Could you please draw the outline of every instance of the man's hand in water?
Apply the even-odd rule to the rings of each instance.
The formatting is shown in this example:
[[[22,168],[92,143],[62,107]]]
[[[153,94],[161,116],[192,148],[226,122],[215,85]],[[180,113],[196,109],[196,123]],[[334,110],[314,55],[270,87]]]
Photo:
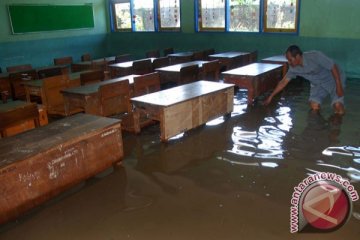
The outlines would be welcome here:
[[[271,95],[264,100],[266,101],[263,101],[263,105],[266,106],[270,104],[272,100],[272,96]]]

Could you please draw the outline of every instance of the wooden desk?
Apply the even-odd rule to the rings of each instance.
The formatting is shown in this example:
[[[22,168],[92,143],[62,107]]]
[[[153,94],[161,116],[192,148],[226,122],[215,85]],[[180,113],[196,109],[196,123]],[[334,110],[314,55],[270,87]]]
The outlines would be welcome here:
[[[3,91],[7,91],[9,95],[8,98],[9,98],[13,97],[11,95],[11,86],[9,78],[9,73],[0,73],[0,94]]]
[[[0,132],[3,137],[7,137],[12,136],[17,134],[34,128],[39,126],[43,126],[47,124],[48,120],[46,110],[40,105],[36,105],[35,103],[31,103],[17,100],[18,101],[9,101],[4,104],[0,104]]]
[[[189,51],[187,52],[181,52],[169,54],[167,56],[169,57],[170,63],[184,62],[191,61],[194,54],[193,52]]]
[[[288,70],[288,61],[284,55],[276,55],[278,56],[274,56],[262,59],[261,62],[264,63],[280,64],[283,65],[282,76],[283,77],[285,76]]]
[[[0,224],[12,219],[55,196],[65,190],[121,161],[123,154],[123,147],[120,123],[118,120],[82,114],[72,116],[56,121],[48,125],[0,141],[0,191],[3,195],[0,199]]]
[[[234,61],[239,61],[239,63],[237,63],[241,66],[245,65],[248,63],[248,59],[250,55],[250,52],[240,52],[232,51],[230,52],[226,52],[215,54],[210,55],[208,56],[210,60],[219,60],[220,66],[223,68],[227,69],[227,70],[232,68],[232,66],[234,63]]]
[[[70,72],[70,65],[55,65],[53,66],[49,66],[39,67],[35,69],[38,74],[39,78],[41,78],[41,77],[39,73],[49,71],[56,69],[60,69],[61,73],[64,74],[69,74]]]
[[[111,78],[125,76],[133,74],[133,62],[136,61],[148,59],[150,59],[152,63],[156,58],[144,58],[146,59],[142,59],[130,61],[118,63],[113,64],[109,65],[109,69]]]
[[[96,115],[100,115],[100,109],[98,99],[98,91],[100,86],[120,81],[129,80],[130,88],[133,88],[134,77],[136,77],[139,75],[130,75],[113,79],[104,81],[98,83],[81,86],[73,88],[66,89],[62,91],[63,97],[64,95],[65,113],[67,115],[69,115],[69,111],[70,107],[73,108],[80,108],[84,109],[85,113]],[[130,90],[131,97],[134,90]]]
[[[181,68],[188,66],[198,65],[200,73],[199,76],[201,73],[203,64],[209,62],[207,61],[192,61],[190,62],[182,63],[168,66],[160,68],[154,69],[160,74],[161,84],[167,83],[169,82],[176,81],[177,84],[179,84],[179,80],[180,72]]]
[[[259,63],[255,63],[227,71],[222,73],[224,76],[224,83],[232,83],[241,88],[246,88],[248,91],[248,104],[252,104],[254,99],[258,96],[274,88],[281,79],[282,69],[282,65],[277,64]]]
[[[45,94],[43,91],[43,79],[39,79],[37,80],[23,81],[23,86],[24,84],[26,94],[26,98],[28,102],[31,102],[31,96],[37,96],[41,98],[43,104],[46,106],[46,99]],[[80,74],[84,72],[77,72],[69,74],[70,83],[71,87],[81,86],[80,85]]]
[[[208,121],[217,117],[231,113],[233,109],[233,103],[234,85],[205,81],[199,81],[188,84],[157,92],[130,99],[135,106],[135,111],[144,111],[150,119],[160,121],[161,139],[162,141],[166,141],[170,138],[180,133],[196,127],[207,122]]]
[[[11,90],[11,86],[9,78],[9,73],[1,73],[0,76],[0,92],[3,91],[7,91],[9,94],[9,98],[13,97],[11,95],[12,91]],[[69,66],[67,65],[60,65],[56,66],[48,66],[36,68],[35,70],[39,76],[39,72],[45,71],[53,69],[59,68],[63,74],[69,74]],[[39,94],[35,95],[38,96]]]
[[[71,65],[71,71],[74,72],[86,71],[91,70],[93,66],[93,62],[98,62],[103,61],[105,60],[107,65],[112,64],[115,62],[115,56],[110,56],[112,57],[108,57],[96,59],[89,61],[85,61],[73,63]]]

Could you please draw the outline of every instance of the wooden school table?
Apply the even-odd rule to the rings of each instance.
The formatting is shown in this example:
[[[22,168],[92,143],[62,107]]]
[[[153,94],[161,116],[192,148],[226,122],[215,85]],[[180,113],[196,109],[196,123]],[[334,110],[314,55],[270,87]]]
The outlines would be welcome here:
[[[80,108],[84,109],[85,113],[97,115],[101,114],[99,113],[100,109],[98,99],[98,91],[100,86],[120,81],[129,80],[130,88],[130,96],[132,96],[131,88],[133,88],[134,77],[140,76],[138,75],[128,75],[130,76],[125,76],[92,84],[77,87],[73,88],[69,88],[61,91],[64,97],[65,110],[65,114],[68,115],[70,114],[70,108]]]
[[[26,94],[26,98],[29,103],[31,100],[31,96],[39,96],[44,104],[45,106],[46,104],[46,99],[43,88],[43,79],[36,79],[38,80],[23,81],[22,84],[24,85]],[[75,72],[77,73],[73,73],[69,74],[70,82],[70,86],[80,86],[80,74],[85,72]]]
[[[90,70],[93,68],[94,62],[98,62],[105,61],[107,65],[112,64],[115,62],[115,56],[110,56],[112,57],[108,57],[96,59],[89,61],[85,61],[74,63],[71,64],[71,71],[73,72],[77,72]]]
[[[152,63],[156,58],[144,58],[146,59],[141,59],[124,62],[118,63],[113,64],[109,65],[110,76],[113,78],[115,77],[119,77],[133,74],[133,62],[143,60],[150,59]]]
[[[169,54],[167,56],[169,57],[170,63],[183,62],[191,61],[194,54],[193,52],[189,51],[187,52],[181,52]]]
[[[248,104],[252,104],[254,99],[260,95],[274,88],[279,81],[281,80],[282,76],[282,65],[277,64],[259,63],[253,63],[248,65],[223,72],[224,80],[225,83],[230,83],[234,84],[240,88],[244,88],[248,90]]]
[[[32,208],[37,206],[65,190],[121,161],[123,154],[123,147],[120,122],[118,120],[83,114],[79,114],[53,122],[46,126],[42,127],[4,139],[0,140],[0,190],[1,194],[0,203],[0,224],[17,217]]]
[[[178,84],[180,84],[179,80],[180,78],[180,72],[181,68],[189,66],[198,65],[199,69],[199,76],[202,70],[202,66],[203,64],[209,62],[207,61],[192,61],[190,62],[182,63],[168,66],[160,68],[154,69],[160,74],[161,84],[167,83],[170,82],[175,82]]]
[[[266,63],[281,64],[283,67],[282,72],[282,76],[283,78],[286,74],[288,69],[288,62],[285,56],[283,55],[278,55],[274,56],[262,59],[261,61],[262,63]]]
[[[208,56],[210,60],[219,60],[220,65],[221,67],[225,67],[225,69],[230,69],[235,62],[233,61],[239,61],[239,63],[237,64],[243,65],[247,64],[247,61],[249,57],[250,53],[251,52],[240,52],[232,51],[230,52],[226,52],[214,54]]]
[[[160,121],[161,140],[166,141],[170,138],[178,134],[196,127],[214,118],[231,113],[233,109],[233,103],[234,85],[205,81],[198,81],[193,83],[187,84],[161,91],[137,97],[131,99],[135,107],[135,111],[144,111],[150,119]]]

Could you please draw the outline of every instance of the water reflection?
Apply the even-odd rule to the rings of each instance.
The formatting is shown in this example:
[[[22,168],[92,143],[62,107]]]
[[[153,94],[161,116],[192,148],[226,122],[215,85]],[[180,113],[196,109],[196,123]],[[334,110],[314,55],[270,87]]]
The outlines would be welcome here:
[[[311,159],[309,160],[322,159],[316,161],[315,166],[306,168],[309,174],[327,171],[337,173],[345,177],[346,176],[353,182],[360,182],[360,171],[358,167],[352,164],[356,164],[357,160],[360,155],[360,148],[352,146],[335,146],[340,143],[339,136],[341,132],[342,116],[336,114],[332,115],[326,121],[319,112],[310,111],[307,120],[307,124],[301,136],[296,137],[294,146],[298,146],[296,150],[291,153],[298,158],[300,158],[300,153],[304,160]],[[353,162],[348,162],[350,158]],[[321,151],[318,149],[324,149]]]
[[[327,121],[320,112],[316,112],[310,110],[307,115],[306,123],[305,127],[300,135],[295,135],[294,140],[291,145],[291,153],[295,158],[302,159],[321,159],[323,155],[319,149],[324,149],[335,144],[339,143],[339,136],[341,132],[341,124],[342,120],[340,115],[331,115]]]
[[[228,152],[233,153],[237,155],[255,158],[266,159],[283,159],[284,155],[283,140],[287,132],[292,128],[292,119],[290,115],[290,107],[281,106],[276,109],[258,107],[250,109],[245,113],[238,117],[238,126],[233,127],[233,132],[231,138],[233,142],[233,147]]]

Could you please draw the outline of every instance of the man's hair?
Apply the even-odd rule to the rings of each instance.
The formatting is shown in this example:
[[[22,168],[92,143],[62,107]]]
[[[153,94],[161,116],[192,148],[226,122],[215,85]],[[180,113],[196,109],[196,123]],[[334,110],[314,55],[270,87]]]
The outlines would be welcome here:
[[[288,47],[286,51],[286,53],[290,53],[292,57],[296,57],[296,55],[300,54],[298,55],[302,56],[302,52],[300,48],[296,45],[292,45]]]

